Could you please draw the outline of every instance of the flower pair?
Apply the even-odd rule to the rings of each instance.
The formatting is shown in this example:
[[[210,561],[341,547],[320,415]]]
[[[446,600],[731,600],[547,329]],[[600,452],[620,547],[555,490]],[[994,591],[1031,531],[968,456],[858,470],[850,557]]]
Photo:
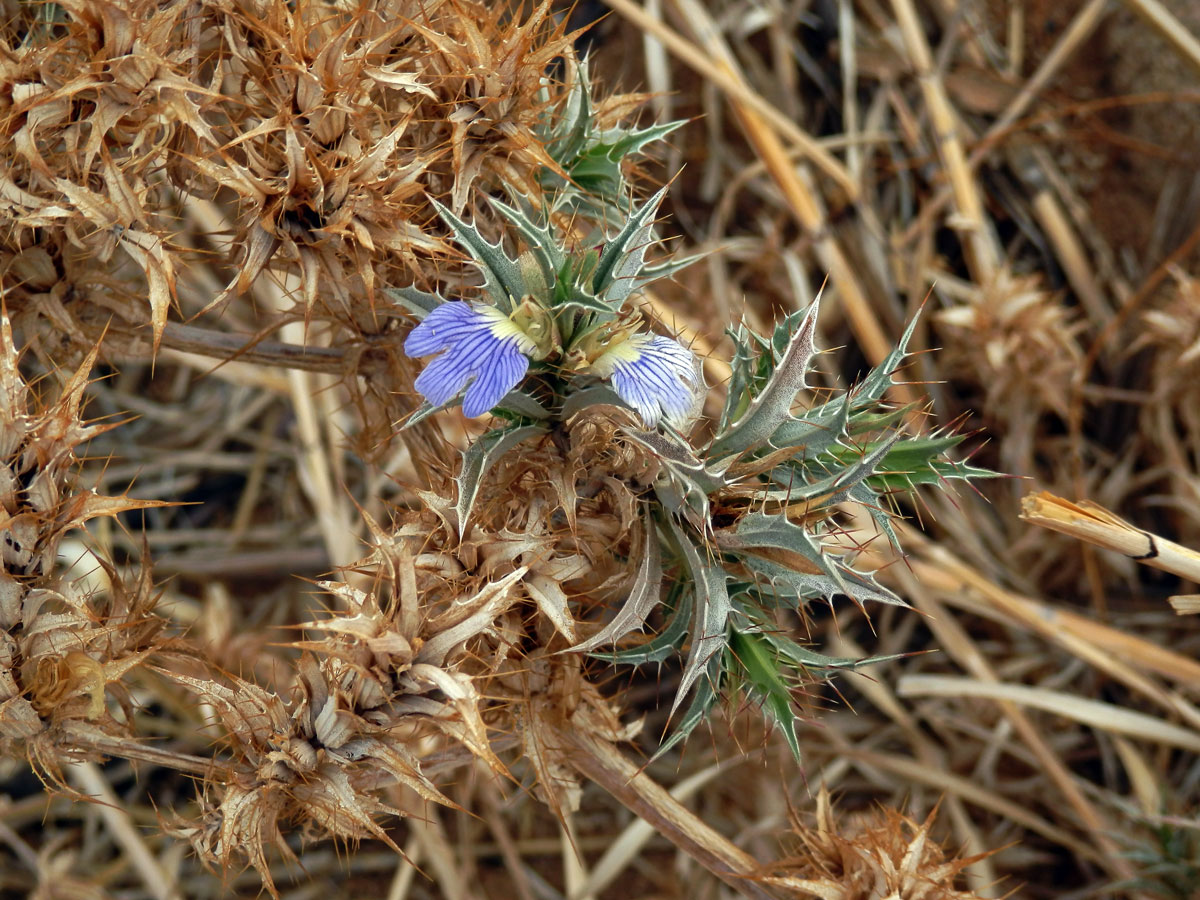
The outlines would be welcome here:
[[[419,375],[414,386],[432,406],[443,405],[465,389],[462,406],[466,417],[480,416],[493,408],[525,377],[531,360],[545,357],[546,348],[496,307],[453,300],[435,307],[408,336],[403,347],[410,358],[439,354]],[[669,338],[643,333],[616,332],[582,370],[608,380],[620,398],[637,411],[648,428],[655,428],[661,418],[681,426],[689,415],[699,378],[692,353]]]

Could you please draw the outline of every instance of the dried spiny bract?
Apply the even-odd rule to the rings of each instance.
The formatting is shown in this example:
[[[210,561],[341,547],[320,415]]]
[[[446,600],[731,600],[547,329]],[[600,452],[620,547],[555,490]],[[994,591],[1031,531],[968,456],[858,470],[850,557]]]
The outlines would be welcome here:
[[[290,852],[282,835],[297,827],[310,838],[331,836],[345,840],[374,837],[391,842],[378,817],[404,813],[378,799],[381,788],[404,784],[428,801],[452,805],[422,770],[420,757],[435,747],[440,734],[502,774],[508,773],[491,749],[478,692],[462,662],[484,656],[479,636],[492,630],[518,598],[515,587],[528,568],[519,566],[498,579],[464,578],[464,566],[450,555],[421,549],[428,532],[412,527],[388,535],[378,531],[374,554],[352,567],[357,577],[375,575],[371,591],[340,582],[322,582],[338,608],[327,617],[303,625],[315,637],[295,644],[303,651],[297,680],[286,698],[242,679],[228,678],[228,685],[172,672],[163,673],[215,709],[224,728],[233,775],[223,783],[209,781],[201,820],[176,824],[174,832],[188,838],[206,862],[226,865],[235,854],[245,853],[273,891],[266,848],[276,845],[286,857]],[[478,589],[457,593],[469,581]]]
[[[794,846],[789,855],[766,867],[770,873],[761,880],[798,898],[816,897],[820,900],[871,900],[888,896],[913,900],[974,900],[982,896],[964,887],[966,868],[988,854],[959,859],[947,854],[930,834],[934,812],[921,824],[887,807],[872,815],[853,817],[848,825],[843,816],[840,830],[835,823],[827,792],[819,794],[816,828],[809,828],[797,821],[793,823]]]
[[[89,346],[90,310],[76,304],[83,296],[103,297],[108,307],[94,333],[115,307],[130,321],[153,323],[156,341],[165,325],[178,267],[169,237],[178,227],[168,187],[157,172],[166,163],[166,147],[178,129],[197,129],[211,141],[206,123],[195,113],[188,89],[210,96],[205,86],[187,83],[180,73],[187,68],[171,51],[169,37],[191,13],[184,2],[166,6],[138,0],[94,6],[70,1],[55,5],[61,16],[47,21],[43,6],[8,4],[0,28],[0,132],[8,136],[0,152],[1,210],[8,225],[0,234],[0,274],[12,314],[46,315],[78,342]]]
[[[94,518],[154,505],[127,498],[105,497],[77,486],[76,447],[112,426],[85,423],[81,417],[82,400],[95,352],[67,379],[55,403],[40,403],[21,372],[8,314],[0,315],[0,638],[0,754],[26,754],[49,773],[55,773],[59,748],[86,755],[87,736],[125,734],[129,716],[118,722],[109,712],[105,698],[106,688],[143,662],[153,649],[162,621],[151,615],[154,599],[148,573],[130,587],[105,566],[110,588],[102,595],[93,595],[59,574],[58,549],[64,536]]]
[[[542,146],[541,130],[565,92],[547,73],[555,58],[574,66],[573,39],[540,3],[524,21],[505,4],[377,0],[351,8],[322,0],[248,0],[157,3],[135,0],[95,5],[67,0],[48,19],[38,4],[6,4],[0,28],[0,133],[10,136],[0,149],[0,209],[11,226],[0,235],[0,272],[12,312],[48,317],[79,344],[89,346],[114,310],[128,326],[152,324],[155,346],[161,340],[171,304],[178,301],[191,312],[248,290],[267,269],[298,283],[298,312],[335,323],[354,340],[388,327],[375,291],[378,284],[435,283],[448,249],[427,225],[434,216],[428,197],[448,197],[454,210],[474,212],[475,185],[518,184],[536,200],[542,171],[561,168]],[[229,279],[229,288],[216,296],[191,270],[203,268]],[[253,321],[259,314],[249,306],[240,311]]]
[[[1146,332],[1131,346],[1130,350],[1138,350],[1148,345],[1170,351],[1156,356],[1156,365],[1162,369],[1153,383],[1164,385],[1164,391],[1194,394],[1197,390],[1196,370],[1200,365],[1200,280],[1179,270],[1174,271],[1175,282],[1162,306],[1143,314]]]
[[[443,249],[439,241],[423,232],[423,172],[442,152],[427,120],[443,118],[429,108],[439,102],[420,61],[425,51],[407,17],[421,14],[421,4],[383,2],[349,11],[318,0],[202,5],[200,14],[212,24],[202,32],[206,75],[239,99],[210,103],[204,119],[212,126],[207,138],[181,132],[175,176],[186,190],[205,196],[223,188],[237,198],[228,216],[240,226],[233,244],[246,250],[231,287],[243,293],[270,264],[298,267],[307,314],[353,315],[354,301],[373,296],[378,264],[388,276],[412,277],[420,253],[424,258]],[[313,304],[331,293],[341,309],[313,310]]]
[[[458,214],[466,207],[473,183],[486,169],[529,197],[540,195],[540,174],[543,167],[563,171],[543,145],[539,133],[548,113],[559,97],[548,97],[545,73],[555,59],[574,61],[573,40],[578,35],[565,33],[565,16],[548,23],[550,3],[539,4],[524,24],[506,16],[502,5],[456,0],[447,4],[439,17],[413,13],[411,26],[427,41],[426,75],[439,86],[439,100],[446,105],[440,118],[450,126],[449,141],[452,153],[451,208]]]
[[[440,660],[443,648],[455,646],[454,658],[446,658],[443,680],[453,674],[482,684],[477,695],[472,691],[470,702],[478,706],[481,696],[507,701],[477,712],[459,704],[460,721],[466,726],[479,725],[479,737],[473,744],[466,735],[452,734],[495,770],[498,764],[488,749],[482,727],[485,713],[491,730],[516,733],[523,762],[533,770],[538,795],[558,813],[577,808],[581,790],[578,777],[569,763],[559,729],[577,729],[599,734],[610,740],[630,740],[640,726],[622,726],[615,710],[583,676],[581,657],[559,653],[577,640],[576,611],[627,589],[628,573],[608,541],[608,551],[590,559],[589,521],[580,520],[578,539],[563,526],[551,497],[536,493],[515,505],[507,527],[492,533],[475,524],[453,552],[437,554],[441,585],[422,592],[423,599],[443,603],[448,589],[460,595],[421,626],[431,636],[416,657]],[[530,472],[536,464],[519,465],[512,456],[499,466],[495,476],[503,483],[507,468]],[[541,614],[532,618],[525,613],[533,607]]]
[[[1019,473],[1034,472],[1032,443],[1041,417],[1048,412],[1066,418],[1072,379],[1083,357],[1078,338],[1084,323],[1064,302],[1061,294],[1044,290],[1039,276],[1016,276],[1002,269],[988,285],[965,294],[958,304],[934,315],[939,328],[952,335],[942,362],[951,370],[981,387],[985,395],[982,412],[990,419],[1004,424],[1012,435],[1004,446],[1017,448],[1006,452],[1005,469]]]
[[[480,710],[480,699],[468,673],[461,670],[461,655],[515,600],[512,589],[524,570],[488,581],[470,595],[446,596],[444,570],[450,557],[418,552],[419,538],[402,530],[354,570],[365,571],[381,565],[373,591],[365,592],[345,584],[329,582],[324,584],[340,602],[341,613],[305,626],[327,635],[323,640],[301,643],[319,658],[321,674],[329,686],[316,726],[329,725],[335,709],[342,729],[351,713],[379,734],[361,755],[382,760],[390,750],[412,759],[404,744],[435,730],[453,739],[501,773],[505,770],[491,752]],[[445,800],[427,782],[412,786],[429,799]],[[314,674],[309,676],[314,693],[318,684]],[[333,706],[334,691],[341,693]]]
[[[31,588],[22,599],[22,619],[6,627],[0,622],[0,643],[7,645],[0,653],[0,693],[13,698],[0,701],[0,754],[15,755],[24,740],[24,753],[46,773],[57,779],[59,758],[93,758],[118,752],[122,741],[133,741],[131,730],[134,705],[121,680],[131,671],[143,666],[162,645],[163,620],[152,613],[157,598],[145,568],[140,579],[132,585],[125,584],[113,570],[106,571],[110,586],[102,596],[86,592],[76,583],[61,583],[57,590]],[[112,692],[121,703],[121,711],[115,714],[107,707],[106,692]]]
[[[507,770],[493,752],[488,732],[517,733],[525,760],[533,767],[541,795],[556,809],[573,808],[579,788],[553,733],[581,716],[578,726],[615,739],[629,738],[633,731],[623,727],[597,690],[582,678],[580,657],[558,653],[577,639],[574,611],[627,586],[627,568],[613,551],[613,537],[587,535],[589,522],[581,518],[577,535],[567,527],[552,486],[545,481],[548,462],[535,453],[507,456],[493,472],[496,484],[509,486],[493,494],[490,480],[476,520],[461,538],[450,520],[433,527],[415,520],[387,533],[373,526],[377,546],[372,556],[351,568],[360,578],[374,573],[376,581],[370,593],[329,585],[343,603],[344,613],[307,626],[331,633],[327,640],[302,645],[314,653],[328,654],[333,668],[360,691],[367,682],[374,721],[390,722],[394,732],[402,724],[432,726],[501,774]],[[541,485],[512,504],[509,496],[535,470]],[[427,503],[449,513],[449,503],[426,494]],[[420,695],[433,688],[440,692],[440,699]]]
[[[27,896],[27,900],[110,900],[111,894],[96,882],[94,868],[79,865],[81,854],[79,847],[72,847],[68,835],[63,834],[49,838],[38,848],[35,869],[37,884]]]
[[[227,777],[206,780],[200,820],[175,823],[171,832],[189,840],[203,861],[224,866],[244,854],[259,872],[269,890],[274,891],[266,849],[273,845],[287,858],[292,855],[283,835],[298,828],[307,839],[333,837],[351,841],[371,837],[392,843],[376,818],[402,813],[377,798],[379,787],[399,783],[408,785],[429,801],[450,803],[421,772],[419,762],[407,743],[415,739],[409,730],[392,731],[405,722],[354,706],[353,691],[326,662],[306,653],[300,660],[298,680],[287,699],[252,683],[230,676],[228,684],[164,671],[165,676],[178,683],[215,711],[226,733],[227,750],[233,762],[225,765]]]
[[[1171,487],[1163,493],[1179,513],[1180,540],[1194,546],[1200,539],[1200,518],[1195,513],[1200,504],[1200,435],[1200,280],[1177,271],[1167,302],[1144,315],[1145,333],[1129,349],[1137,351],[1149,346],[1154,348],[1154,370],[1148,382],[1157,386],[1157,393],[1141,407],[1142,426],[1138,431],[1155,445],[1165,463],[1161,468]]]

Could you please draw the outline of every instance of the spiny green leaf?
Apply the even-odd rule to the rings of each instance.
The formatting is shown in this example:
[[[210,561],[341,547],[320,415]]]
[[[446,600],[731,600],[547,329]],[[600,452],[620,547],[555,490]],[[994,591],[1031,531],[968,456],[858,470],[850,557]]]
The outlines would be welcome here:
[[[404,425],[398,430],[401,432],[405,431],[437,413],[461,406],[462,400],[461,395],[455,397],[443,404],[436,406],[424,403],[406,419]]]
[[[865,481],[851,487],[847,493],[847,499],[854,502],[867,511],[876,526],[885,536],[892,547],[899,549],[900,545],[898,537],[892,524],[892,512],[884,506],[884,499],[870,487],[869,483]]]
[[[919,317],[919,312],[909,323],[896,346],[882,362],[871,370],[863,381],[852,389],[854,405],[878,402],[889,387],[895,383],[892,376],[901,366],[908,354],[907,347],[914,333]]]
[[[587,149],[568,162],[566,167],[569,171],[572,184],[586,195],[590,195],[598,200],[619,206],[623,204],[622,189],[623,179],[620,160],[610,155],[610,147],[594,146]]]
[[[653,487],[655,495],[662,507],[672,515],[690,522],[699,532],[704,533],[709,529],[710,517],[710,503],[708,495],[697,487],[693,482],[682,480],[672,474],[665,466],[655,481]]]
[[[542,271],[546,284],[551,285],[555,283],[559,273],[566,263],[566,255],[560,247],[561,236],[555,234],[546,223],[535,222],[526,211],[512,207],[491,196],[490,202],[521,234]],[[523,293],[528,291],[528,285],[524,285]]]
[[[469,515],[478,493],[482,478],[494,463],[515,446],[532,436],[547,433],[544,425],[520,425],[515,427],[510,426],[491,430],[479,437],[463,454],[463,465],[456,479],[458,487],[458,499],[456,507],[460,537],[465,533]]]
[[[608,653],[590,652],[591,657],[619,664],[640,665],[650,663],[661,663],[678,654],[687,634],[694,607],[692,592],[676,585],[677,589],[672,591],[666,602],[666,606],[673,609],[671,617],[661,633],[648,641],[633,647]]]
[[[705,677],[699,679],[691,704],[676,724],[673,733],[663,743],[651,758],[650,762],[657,760],[675,746],[689,737],[699,723],[707,719],[717,699],[723,662],[719,654],[711,659],[705,669]]]
[[[726,333],[734,345],[734,353],[731,362],[731,375],[728,383],[725,401],[717,433],[722,435],[731,424],[743,415],[753,399],[766,383],[775,362],[761,352],[763,343],[761,338],[742,324],[736,329],[727,329]],[[759,344],[759,351],[755,352],[755,344]]]
[[[695,595],[696,607],[691,635],[691,648],[670,713],[672,715],[710,662],[722,653],[726,645],[726,624],[732,608],[726,586],[728,576],[723,567],[705,560],[691,538],[671,519],[667,521],[679,549]]]
[[[389,296],[405,309],[421,320],[445,301],[439,294],[433,294],[421,291],[411,286],[385,289],[384,293]]]
[[[751,551],[758,548],[769,548],[787,551],[801,556],[836,581],[839,577],[836,569],[830,563],[819,541],[806,529],[792,522],[782,513],[774,515],[759,511],[754,511],[742,517],[733,529],[721,529],[714,534],[717,545],[722,551]]]
[[[800,390],[806,388],[806,374],[816,351],[814,340],[817,316],[821,298],[819,294],[809,307],[766,387],[754,399],[745,413],[710,446],[707,454],[710,459],[739,454],[762,446],[767,443],[783,423],[790,418],[790,411]]]
[[[847,435],[864,433],[882,428],[904,416],[909,407],[879,413],[871,410],[881,399],[889,386],[893,384],[892,374],[899,369],[907,355],[907,348],[918,320],[915,316],[907,327],[898,344],[882,363],[871,370],[863,381],[838,397],[811,409],[802,416],[785,420],[771,437],[771,446],[804,448],[806,457],[811,458],[840,442]]]
[[[771,472],[772,480],[788,489],[795,500],[804,500],[826,496],[828,505],[840,502],[851,488],[874,474],[880,463],[903,434],[897,431],[880,441],[859,452],[856,458],[843,464],[827,454],[815,460],[795,461],[779,467]],[[832,474],[814,481],[808,480],[817,465],[826,471],[833,469]]]
[[[944,454],[963,441],[963,435],[944,435],[940,436],[905,438],[892,447],[878,464],[875,471],[866,481],[873,489],[883,491],[910,489],[919,484],[937,483],[946,479],[967,479],[985,477],[996,477],[995,473],[947,458]],[[829,456],[843,460],[848,454],[848,448],[835,448]]]
[[[664,187],[631,216],[623,229],[604,248],[592,281],[592,292],[618,307],[635,289],[635,280],[643,268],[645,255],[653,237],[653,221],[668,189]]]
[[[621,165],[626,156],[638,152],[648,144],[665,137],[682,125],[685,121],[679,120],[634,131],[615,129],[590,134],[587,141],[589,146],[577,152],[573,158],[565,158],[559,161],[570,174],[571,181],[583,191],[618,205],[622,205],[622,187],[624,180]]]
[[[644,266],[634,280],[634,290],[638,291],[656,281],[673,275],[707,256],[707,253],[702,253],[683,256],[677,255],[666,261],[652,266]]]
[[[859,407],[854,410],[854,414],[847,430],[847,435],[854,436],[887,430],[897,425],[908,417],[918,406],[917,401],[906,405],[893,408],[885,408],[877,412],[872,412],[870,407]]]
[[[740,687],[761,704],[764,710],[776,724],[786,740],[795,760],[799,763],[801,759],[799,743],[795,728],[795,715],[792,704],[792,688],[784,678],[782,665],[777,653],[760,632],[733,630],[730,637],[730,655],[734,659],[743,679]]]
[[[574,79],[567,94],[562,113],[554,129],[550,131],[546,147],[548,154],[565,169],[569,170],[571,162],[582,150],[592,130],[592,109],[590,76],[586,59],[581,61],[575,66]]]
[[[512,313],[514,300],[519,301],[526,293],[525,283],[517,263],[506,255],[499,243],[491,245],[473,225],[469,225],[436,200],[431,201],[438,213],[451,229],[459,243],[465,247],[483,274],[485,281],[485,289],[497,307],[506,314]]]
[[[601,137],[602,141],[611,141],[609,155],[617,159],[622,159],[630,154],[640,152],[645,146],[656,141],[661,140],[685,124],[687,120],[675,120],[670,122],[648,126],[642,129],[630,131],[613,130],[603,133]]]
[[[971,480],[978,478],[1000,478],[1005,476],[1001,473],[971,465],[965,461],[961,461],[946,458],[932,460],[930,467],[933,475],[927,482],[923,481],[918,483],[939,483],[947,479]]]
[[[575,652],[585,652],[603,644],[615,642],[636,629],[641,628],[649,614],[659,602],[663,575],[659,542],[655,527],[650,517],[646,516],[643,521],[644,539],[641,553],[642,559],[628,596],[611,622],[595,635],[570,649]]]
[[[852,426],[851,413],[851,399],[849,393],[843,393],[836,398],[810,410],[798,418],[790,418],[781,424],[771,438],[771,446],[779,448],[793,447],[805,458],[812,458],[822,453],[828,448],[837,444],[845,438]]]
[[[632,440],[647,450],[653,457],[661,462],[680,478],[689,481],[706,494],[711,494],[727,484],[723,474],[725,466],[706,466],[688,445],[679,438],[667,434],[631,429],[627,429],[623,432]]]
[[[854,669],[874,663],[900,658],[903,654],[862,659],[830,657],[800,646],[785,635],[762,624],[753,613],[738,604],[729,637],[730,647],[726,677],[732,689],[734,684],[762,706],[764,711],[779,728],[796,760],[800,762],[800,748],[795,729],[796,718],[792,701],[794,688],[819,679],[827,678],[836,670]]]
[[[547,151],[569,177],[547,170],[542,173],[542,183],[558,194],[556,204],[560,206],[567,202],[581,209],[624,214],[628,212],[622,164],[625,158],[642,151],[646,145],[664,138],[684,123],[678,120],[637,130],[619,126],[603,130],[596,129],[590,79],[586,63],[580,63],[572,74],[572,81],[558,115],[540,132]]]
[[[614,319],[619,304],[615,306],[607,301],[596,296],[579,287],[575,287],[565,298],[555,304],[555,310],[561,310],[574,309],[597,316],[593,321]]]
[[[529,394],[518,390],[514,390],[505,395],[491,414],[514,421],[521,418],[540,420],[549,418],[551,414],[539,401]]]
[[[842,564],[834,563],[838,570],[838,577],[801,572],[779,563],[747,552],[740,560],[760,577],[760,582],[767,582],[780,600],[802,602],[819,598],[830,599],[839,595],[848,596],[861,603],[868,600],[887,604],[908,607],[907,603],[891,591],[877,583],[873,577]]]
[[[625,435],[648,451],[663,465],[654,486],[655,494],[672,514],[688,519],[702,533],[708,529],[710,513],[709,495],[726,484],[723,466],[708,467],[697,457],[692,449],[677,436],[626,428]]]
[[[894,654],[863,658],[833,657],[810,650],[780,635],[768,633],[767,638],[785,661],[809,671],[819,672],[827,678],[831,671],[842,670],[855,670],[866,666],[903,658],[906,654]]]
[[[765,389],[794,335],[798,331],[807,310],[792,312],[776,325],[773,335],[769,340],[740,324],[736,330],[726,330],[735,347],[725,405],[717,434],[722,434],[749,409],[750,402]]]

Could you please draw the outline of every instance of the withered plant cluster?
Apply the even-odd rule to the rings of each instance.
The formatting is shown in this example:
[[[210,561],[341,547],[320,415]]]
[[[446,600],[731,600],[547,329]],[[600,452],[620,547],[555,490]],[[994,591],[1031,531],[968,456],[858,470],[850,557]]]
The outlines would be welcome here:
[[[685,664],[675,703],[695,694],[668,748],[712,716],[718,696],[760,704],[797,758],[796,692],[857,660],[822,656],[792,639],[809,598],[902,601],[853,565],[860,548],[835,518],[839,501],[862,505],[891,541],[886,495],[921,482],[977,473],[942,457],[958,439],[906,436],[901,423],[916,410],[882,406],[912,335],[858,390],[825,399],[809,421],[791,414],[815,357],[816,305],[760,335],[739,329],[733,382],[713,435],[661,430],[606,388],[556,395],[552,376],[458,457],[473,429],[452,410],[418,409],[403,337],[444,298],[576,307],[610,344],[653,310],[646,284],[676,269],[650,250],[662,193],[643,205],[642,149],[679,126],[635,127],[642,97],[597,92],[561,13],[470,2],[91,2],[39,4],[7,0],[0,10],[0,261],[4,575],[0,576],[0,747],[7,776],[27,766],[52,796],[101,799],[113,844],[102,850],[4,825],[0,838],[21,865],[2,885],[55,897],[107,852],[129,860],[148,894],[177,897],[184,886],[144,846],[181,838],[226,880],[248,863],[273,895],[308,864],[299,854],[314,840],[388,847],[400,877],[423,852],[444,885],[456,877],[438,853],[438,808],[462,808],[451,796],[459,772],[488,780],[488,797],[523,790],[545,803],[570,836],[588,778],[651,821],[674,803],[616,749],[639,733],[637,714],[609,694],[615,663]],[[696,849],[705,823],[683,811],[670,838],[737,889],[755,893],[754,863],[718,836],[718,856]],[[247,442],[259,451],[236,504],[207,484]],[[118,800],[122,762],[161,788]],[[312,505],[319,557],[302,556],[313,530],[276,526],[305,516],[291,494]],[[161,550],[187,546],[187,534],[211,544],[208,568]],[[297,448],[282,472],[267,471],[281,431]],[[40,798],[37,791],[3,800],[18,824]],[[154,804],[154,835],[139,834],[131,810]],[[130,876],[118,865],[92,887],[114,889]],[[264,573],[284,580],[272,592],[249,589]],[[263,533],[260,554],[238,554]]]
[[[576,26],[595,5],[457,0],[0,0],[0,894],[57,897],[385,896],[398,897],[937,897],[1195,895],[1199,640],[1187,612],[1199,601],[1171,567],[1200,543],[1194,139],[1198,19],[1184,0],[1036,4],[606,0],[611,14],[585,34]],[[518,341],[521,378],[483,416],[467,419],[431,376],[496,337]],[[1133,553],[1104,553],[1020,520],[1021,498],[1033,486],[1117,510]],[[435,361],[408,352],[452,320],[477,329]],[[988,435],[973,461],[1016,477],[981,481],[944,425]],[[647,347],[663,351],[679,384],[628,381]]]
[[[978,859],[947,858],[941,846],[930,837],[932,817],[921,824],[890,808],[844,817],[849,820],[839,824],[826,791],[817,796],[816,820],[813,828],[794,821],[794,833],[788,837],[793,853],[778,860],[764,882],[794,891],[796,895],[832,900],[854,897],[881,896],[911,897],[915,900],[968,900],[979,895],[955,889],[956,876]]]
[[[59,778],[60,750],[112,746],[130,735],[132,697],[120,687],[123,675],[146,663],[151,652],[161,647],[162,620],[152,614],[155,600],[148,567],[132,582],[111,577],[105,597],[92,597],[87,585],[65,577],[59,555],[63,539],[93,519],[153,505],[143,501],[101,495],[80,483],[77,448],[116,424],[85,422],[81,409],[96,354],[93,350],[75,373],[54,373],[31,386],[22,374],[9,316],[0,315],[0,491],[0,534],[4,565],[0,580],[0,745],[5,756],[26,756],[51,778]],[[119,706],[110,711],[106,696],[111,684]]]
[[[542,172],[558,168],[541,144],[561,89],[546,81],[546,72],[574,52],[562,21],[542,5],[523,20],[498,3],[375,3],[350,10],[319,3],[203,4],[113,3],[39,6],[14,0],[0,10],[4,49],[0,61],[0,114],[4,136],[1,263],[8,307],[18,330],[48,365],[63,357],[65,343],[82,355],[104,335],[111,354],[124,348],[140,359],[161,346],[226,358],[231,352],[229,330],[260,341],[287,322],[302,321],[311,342],[337,349],[297,364],[353,375],[371,355],[370,372],[385,370],[398,313],[380,292],[384,285],[437,283],[448,253],[429,200],[441,197],[455,212],[474,214],[481,195],[504,181],[536,196]],[[201,312],[225,312],[226,328],[168,325],[172,307],[190,322]],[[402,374],[389,369],[385,387],[369,379],[362,388],[399,417],[391,389]],[[617,96],[595,109],[598,124],[633,108],[638,98]]]

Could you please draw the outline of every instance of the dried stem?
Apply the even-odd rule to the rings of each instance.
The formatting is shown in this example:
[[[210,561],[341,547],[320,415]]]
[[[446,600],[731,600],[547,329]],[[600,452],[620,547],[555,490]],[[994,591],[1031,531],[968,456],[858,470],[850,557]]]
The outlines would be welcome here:
[[[611,743],[581,730],[562,730],[559,735],[564,744],[571,748],[572,765],[615,797],[624,805],[717,876],[743,894],[756,900],[777,900],[777,895],[752,881],[761,865],[686,809],[664,789],[632,763]]]

